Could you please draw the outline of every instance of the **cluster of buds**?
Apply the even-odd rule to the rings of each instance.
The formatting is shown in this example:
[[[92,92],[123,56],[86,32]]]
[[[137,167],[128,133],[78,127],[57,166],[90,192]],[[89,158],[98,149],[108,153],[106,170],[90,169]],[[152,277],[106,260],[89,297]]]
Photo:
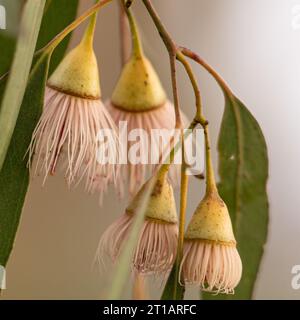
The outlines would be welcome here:
[[[139,42],[134,38],[132,55],[125,65],[111,98],[105,106],[102,102],[97,60],[93,48],[93,32],[95,25],[95,16],[79,45],[68,54],[47,82],[44,110],[35,130],[30,147],[30,160],[36,154],[35,173],[44,175],[44,181],[49,174],[54,174],[61,161],[69,185],[77,184],[84,178],[87,190],[98,190],[102,195],[111,181],[118,186],[119,192],[123,195],[124,183],[128,184],[130,193],[133,197],[124,214],[108,228],[101,238],[97,254],[101,261],[106,253],[115,263],[129,234],[138,209],[145,193],[155,178],[155,183],[144,215],[144,219],[132,260],[132,267],[135,273],[142,275],[164,274],[170,271],[176,259],[178,243],[178,222],[172,184],[176,179],[178,168],[172,167],[167,174],[156,173],[145,183],[148,171],[152,172],[157,168],[144,165],[126,165],[116,166],[115,157],[104,164],[97,161],[98,144],[97,135],[101,129],[109,129],[113,134],[113,138],[108,148],[115,150],[109,155],[118,156],[119,148],[117,126],[120,121],[126,121],[129,130],[141,128],[149,132],[153,129],[173,129],[175,125],[175,114],[173,105],[167,98],[158,76],[150,62],[145,56]],[[227,207],[215,188],[208,191],[195,212],[186,231],[179,276],[181,283],[197,285],[203,290],[212,292],[233,293],[241,278],[242,264],[237,250],[231,222]],[[137,29],[131,19],[132,27],[137,37]],[[161,149],[158,144],[157,150]]]
[[[242,263],[236,247],[237,243],[234,236],[231,221],[227,207],[216,191],[206,195],[197,208],[188,226],[185,236],[182,261],[180,267],[179,281],[185,285],[197,285],[204,291],[229,294],[233,293],[241,278],[242,270]],[[132,265],[133,271],[143,275],[159,274],[163,275],[172,268],[177,254],[178,230],[176,207],[172,187],[169,183],[167,177],[159,178],[155,175],[152,179],[157,179],[145,212],[144,222],[139,235],[139,239],[133,256]],[[151,181],[150,179],[135,196],[123,215],[112,224],[105,232],[100,241],[97,256],[99,260],[104,263],[103,259],[107,254],[115,262],[119,256],[122,248],[128,237],[135,213],[140,204],[140,200],[144,195]]]
[[[69,52],[48,80],[45,95],[44,110],[33,134],[29,150],[30,162],[35,154],[36,162],[33,170],[35,175],[44,175],[44,184],[47,177],[55,174],[58,167],[63,169],[69,186],[76,185],[85,178],[86,189],[91,192],[98,191],[101,197],[109,184],[113,183],[122,197],[128,184],[128,193],[132,197],[151,174],[157,169],[157,164],[151,164],[150,158],[144,163],[133,164],[128,158],[124,165],[119,162],[124,150],[129,150],[133,143],[127,140],[127,147],[120,144],[118,128],[121,122],[125,122],[129,132],[136,130],[142,130],[150,135],[152,129],[174,130],[175,124],[175,114],[173,104],[168,100],[159,78],[151,63],[144,54],[135,24],[133,19],[132,28],[136,34],[133,43],[132,54],[122,71],[111,98],[104,104],[101,99],[100,79],[97,60],[93,47],[93,34],[95,26],[94,16],[79,45]],[[108,139],[108,157],[101,161],[103,155],[99,155],[100,146],[102,141],[98,141],[99,131],[109,129],[111,139]],[[174,166],[170,169],[169,178],[173,185],[179,184],[180,165]],[[158,151],[160,160],[164,158],[164,142],[155,140],[152,148]],[[148,153],[148,146],[142,145],[140,149],[140,154]],[[189,124],[183,113],[184,125]]]

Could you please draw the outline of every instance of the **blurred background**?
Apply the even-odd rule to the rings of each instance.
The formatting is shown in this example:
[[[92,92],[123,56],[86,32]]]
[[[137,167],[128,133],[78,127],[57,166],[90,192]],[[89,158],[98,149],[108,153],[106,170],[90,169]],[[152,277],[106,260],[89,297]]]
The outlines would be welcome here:
[[[239,98],[245,103],[260,123],[268,144],[270,163],[270,176],[268,188],[270,200],[270,219],[269,236],[254,293],[254,299],[300,299],[300,290],[294,290],[291,285],[292,275],[291,270],[294,265],[300,264],[300,198],[298,194],[300,189],[299,174],[300,152],[299,141],[300,97],[300,0],[187,0],[152,0],[171,34],[178,43],[194,49],[222,75]],[[108,225],[121,214],[126,206],[126,199],[120,201],[112,190],[105,196],[103,208],[98,207],[98,197],[87,195],[81,187],[71,191],[67,190],[63,177],[57,176],[49,178],[45,187],[41,187],[41,180],[37,179],[31,182],[14,249],[7,268],[7,289],[3,294],[3,299],[93,299],[104,298],[110,283],[111,275],[107,270],[104,275],[92,267],[94,256],[100,236]],[[100,12],[95,46],[99,62],[103,95],[107,99],[111,94],[120,72],[120,51],[117,3],[112,3]],[[141,29],[146,53],[156,68],[168,93],[171,97],[170,75],[166,51],[150,19],[139,1],[135,1],[134,9]],[[195,65],[201,86],[205,113],[211,124],[212,142],[215,147],[224,105],[222,94],[212,78]],[[194,98],[189,82],[179,66],[180,97],[182,108],[191,118],[194,111]],[[203,194],[203,184],[191,178],[188,206],[188,215],[192,214]],[[162,288],[158,280],[153,286],[151,298],[160,298],[157,290]],[[75,32],[71,45],[77,44],[83,28]],[[80,13],[94,1],[81,0]],[[187,298],[199,298],[196,290],[188,289]],[[129,289],[123,298],[130,297]],[[218,156],[215,151],[215,165]]]

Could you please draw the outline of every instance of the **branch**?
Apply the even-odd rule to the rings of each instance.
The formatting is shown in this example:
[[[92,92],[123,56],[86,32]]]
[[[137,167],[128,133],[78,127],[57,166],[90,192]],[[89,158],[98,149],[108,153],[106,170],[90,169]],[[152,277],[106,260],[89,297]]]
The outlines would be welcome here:
[[[217,82],[222,88],[229,96],[232,96],[233,94],[231,90],[223,78],[202,58],[197,54],[193,51],[187,48],[183,47],[179,47],[180,52],[185,56],[193,60],[200,65],[210,73],[214,78]]]
[[[196,110],[197,108],[196,118],[200,124],[204,127],[208,124],[207,120],[204,118],[202,110],[202,105],[200,91],[199,86],[197,80],[189,63],[185,58],[183,54],[178,50],[177,51],[176,57],[178,61],[180,61],[184,68],[189,78],[194,91]]]

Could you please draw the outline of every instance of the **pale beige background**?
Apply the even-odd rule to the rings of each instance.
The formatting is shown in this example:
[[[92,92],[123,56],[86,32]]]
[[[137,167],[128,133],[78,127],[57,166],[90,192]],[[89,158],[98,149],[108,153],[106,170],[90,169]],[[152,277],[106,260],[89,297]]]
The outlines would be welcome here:
[[[300,298],[300,292],[291,288],[291,269],[294,264],[300,264],[299,166],[300,160],[299,138],[300,98],[300,30],[295,30],[291,27],[293,5],[300,5],[300,0],[167,0],[161,1],[153,0],[168,28],[178,42],[196,50],[220,72],[237,94],[246,104],[259,121],[263,129],[269,146],[270,164],[270,175],[269,188],[271,211],[270,234],[255,292],[255,299]],[[91,267],[98,240],[104,229],[123,211],[126,201],[119,201],[112,191],[105,199],[103,208],[99,208],[97,196],[89,196],[80,188],[71,192],[67,190],[62,177],[49,178],[45,187],[41,189],[41,180],[35,180],[31,184],[14,250],[7,269],[7,289],[4,294],[4,298],[96,299],[104,296],[110,282],[109,271],[102,277]],[[101,11],[97,32],[97,52],[101,71],[102,87],[105,98],[110,96],[120,70],[118,28],[116,3]],[[171,94],[168,61],[164,48],[143,7],[138,3],[135,8],[143,32],[146,52],[158,70],[167,91]],[[216,141],[223,105],[222,95],[212,79],[198,68],[204,99],[205,113],[210,121],[214,146]],[[179,78],[181,99],[184,110],[191,116],[193,111],[193,95],[185,75],[180,71]],[[188,209],[190,215],[201,197],[203,190],[198,181],[192,181]],[[197,298],[196,292],[188,290],[188,297]],[[89,5],[92,1],[84,0],[80,10]],[[78,34],[73,40],[74,45],[78,40]]]

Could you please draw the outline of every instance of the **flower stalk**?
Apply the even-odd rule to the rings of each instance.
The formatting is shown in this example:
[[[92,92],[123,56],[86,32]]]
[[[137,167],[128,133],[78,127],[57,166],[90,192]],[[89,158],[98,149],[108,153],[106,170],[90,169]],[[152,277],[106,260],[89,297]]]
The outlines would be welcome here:
[[[196,78],[189,63],[185,58],[178,45],[173,40],[161,21],[150,0],[142,0],[155,25],[169,53],[171,68],[171,73],[175,108],[176,108],[178,115],[179,105],[176,77],[176,59],[182,63],[193,87],[196,101],[196,110],[195,121],[203,126],[205,137],[206,159],[206,194],[213,193],[216,189],[215,177],[214,174],[212,161],[208,127],[208,122],[203,115],[200,91]],[[180,216],[178,244],[178,251],[176,265],[176,274],[175,281],[178,282],[178,272],[182,255],[182,251],[184,239],[187,191],[188,187],[187,178],[185,175],[185,168],[183,164],[182,170],[181,193]],[[176,298],[176,291],[174,296]],[[180,119],[178,121],[180,124]]]
[[[95,30],[97,21],[97,12],[93,14],[90,19],[89,24],[85,31],[82,41],[91,47],[93,47],[94,39]]]
[[[138,59],[142,57],[143,57],[143,50],[139,33],[136,22],[132,13],[125,5],[123,2],[125,12],[127,16],[131,32],[132,42],[132,52],[135,58]]]
[[[120,54],[122,66],[124,66],[127,61],[129,60],[131,51],[130,45],[131,39],[131,35],[130,33],[128,19],[125,11],[124,4],[124,0],[120,0],[119,3],[119,28],[120,32],[121,48],[121,54]]]
[[[186,218],[187,198],[188,188],[188,180],[189,182],[188,176],[186,173],[186,167],[184,163],[181,168],[181,177],[180,198],[180,202],[179,223],[179,232],[177,249],[177,253],[175,271],[175,280],[179,279],[180,265],[182,259],[183,253],[184,234],[185,230]],[[173,295],[173,299],[176,300],[177,294],[177,286],[175,286],[174,289]],[[184,148],[183,150],[183,157],[184,155]]]
[[[86,11],[79,17],[70,24],[61,32],[54,38],[43,48],[39,50],[36,54],[37,54],[43,51],[50,52],[54,50],[60,43],[62,41],[66,38],[65,37],[78,27],[79,25],[85,21],[94,14],[100,9],[104,6],[112,1],[113,0],[102,0],[96,4]],[[91,25],[91,31],[93,31],[93,25],[94,23],[92,18],[91,22],[90,27]]]

